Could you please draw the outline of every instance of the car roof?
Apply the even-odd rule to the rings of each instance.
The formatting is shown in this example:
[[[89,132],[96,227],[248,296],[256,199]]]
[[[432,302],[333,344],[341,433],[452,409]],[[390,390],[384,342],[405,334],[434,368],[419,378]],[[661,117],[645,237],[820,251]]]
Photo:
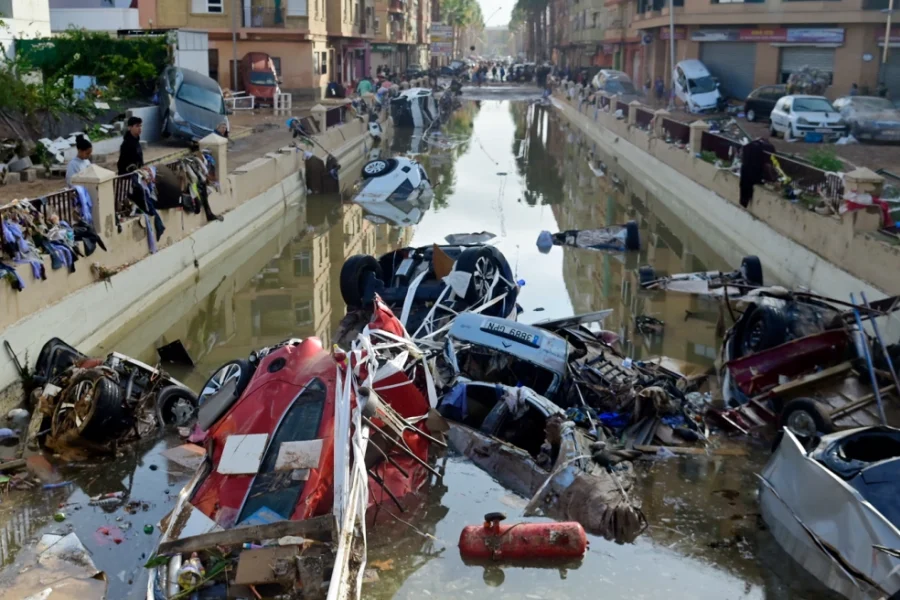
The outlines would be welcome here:
[[[679,61],[676,65],[676,67],[681,67],[683,71],[687,72],[688,71],[695,73],[699,72],[701,70],[707,74],[709,74],[708,68],[706,67],[704,63],[699,60],[695,59],[686,59],[688,60]]]
[[[818,99],[829,100],[825,96],[817,95],[801,95],[794,94],[785,96],[785,98],[796,99]]]
[[[199,87],[210,90],[221,91],[218,83],[213,79],[193,70],[174,66],[170,66],[169,68],[178,71],[182,76],[184,82]]]

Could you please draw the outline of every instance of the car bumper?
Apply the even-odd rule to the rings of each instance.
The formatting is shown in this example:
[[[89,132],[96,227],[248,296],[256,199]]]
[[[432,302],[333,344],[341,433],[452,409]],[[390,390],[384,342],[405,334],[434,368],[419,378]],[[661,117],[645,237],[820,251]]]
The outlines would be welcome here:
[[[795,135],[798,137],[805,138],[807,134],[820,134],[825,140],[832,139],[837,139],[846,135],[847,131],[847,127],[826,127],[799,125],[795,125],[794,128]]]
[[[883,141],[893,141],[900,142],[900,129],[869,129],[863,128],[858,130],[856,137],[860,140]]]

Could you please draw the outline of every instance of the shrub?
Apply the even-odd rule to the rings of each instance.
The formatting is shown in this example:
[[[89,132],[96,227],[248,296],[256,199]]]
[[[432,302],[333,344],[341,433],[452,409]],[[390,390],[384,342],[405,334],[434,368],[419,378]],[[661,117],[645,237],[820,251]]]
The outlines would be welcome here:
[[[809,153],[807,160],[815,167],[825,171],[838,172],[843,170],[843,162],[838,158],[833,150],[825,149],[818,149]]]

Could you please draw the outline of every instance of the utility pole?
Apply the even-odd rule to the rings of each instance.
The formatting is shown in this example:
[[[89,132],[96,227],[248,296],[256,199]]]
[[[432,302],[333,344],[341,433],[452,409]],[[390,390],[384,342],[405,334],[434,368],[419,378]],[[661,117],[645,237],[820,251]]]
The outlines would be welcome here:
[[[232,71],[232,90],[233,92],[238,90],[238,63],[237,58],[238,54],[237,47],[237,24],[238,2],[237,0],[232,0],[232,48],[233,52]]]
[[[669,77],[670,77],[670,96],[668,108],[670,110],[674,108],[674,76],[675,54],[675,39],[674,16],[674,0],[669,0],[669,17],[670,57]]]
[[[890,48],[891,37],[892,15],[894,7],[894,0],[890,0],[888,8],[882,57],[880,72],[880,83],[886,86],[885,75],[887,65],[889,46]]]

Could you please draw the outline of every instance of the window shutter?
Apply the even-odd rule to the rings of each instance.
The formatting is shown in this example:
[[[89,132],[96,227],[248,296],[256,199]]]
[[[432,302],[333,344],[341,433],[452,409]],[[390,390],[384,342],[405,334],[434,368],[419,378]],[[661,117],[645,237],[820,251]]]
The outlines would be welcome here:
[[[206,0],[191,0],[191,13],[207,13],[207,4]]]
[[[308,16],[307,5],[307,0],[287,0],[287,16]]]

